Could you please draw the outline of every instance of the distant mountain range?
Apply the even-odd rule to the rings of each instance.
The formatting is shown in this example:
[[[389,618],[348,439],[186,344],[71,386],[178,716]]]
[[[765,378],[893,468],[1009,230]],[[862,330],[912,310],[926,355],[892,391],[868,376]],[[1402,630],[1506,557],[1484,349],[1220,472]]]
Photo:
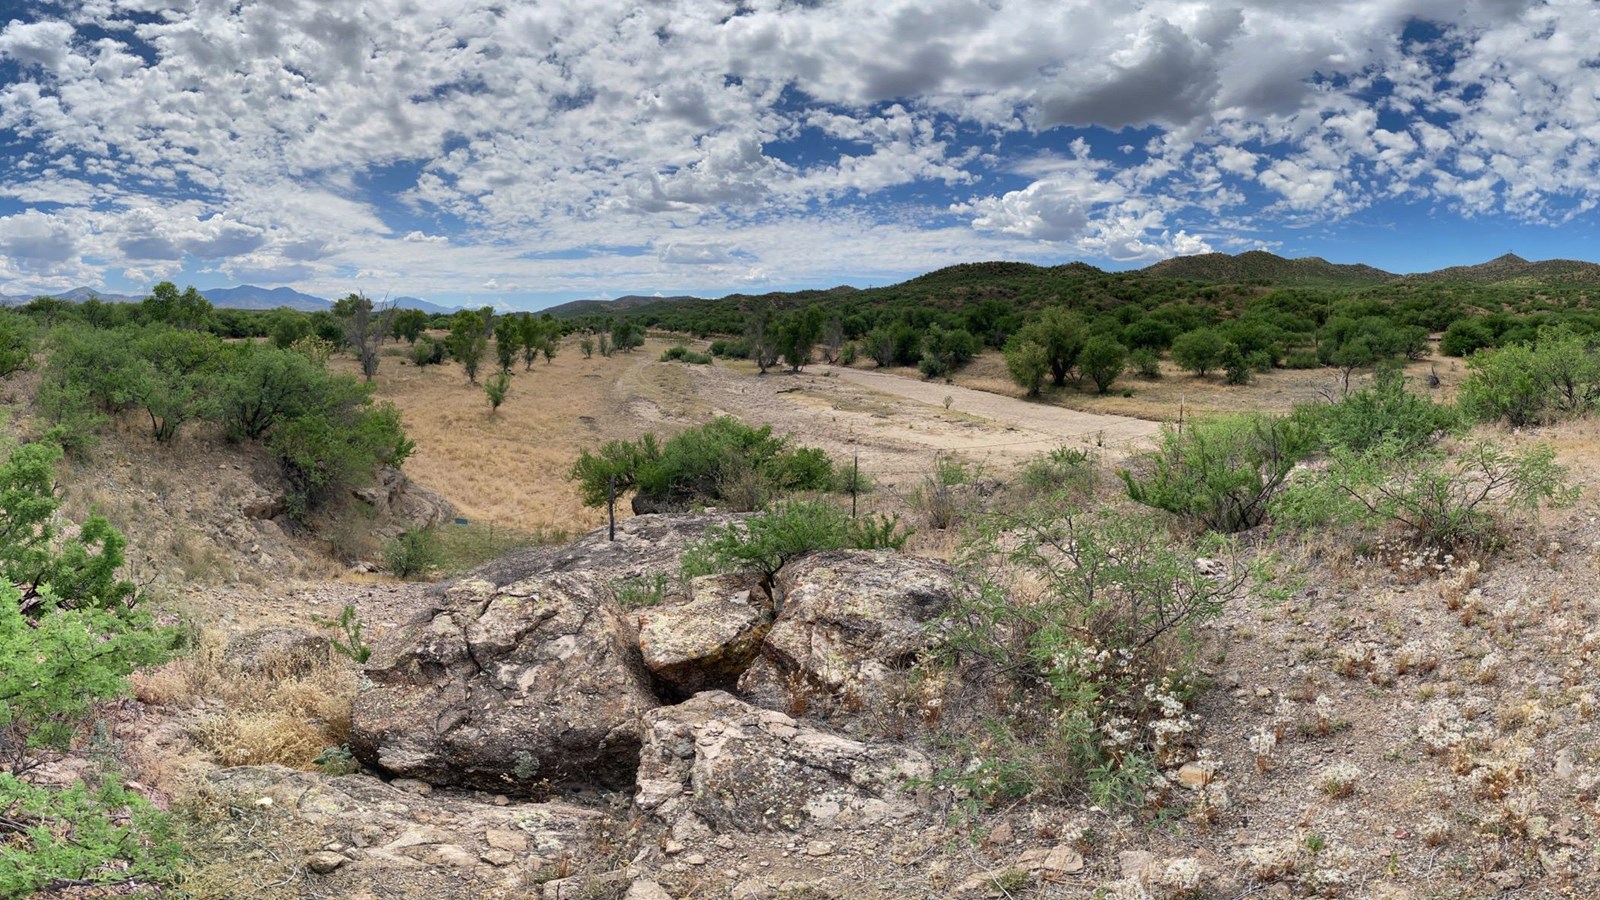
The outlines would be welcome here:
[[[309,312],[331,310],[333,301],[284,287],[270,289],[252,285],[243,285],[229,288],[204,289],[199,292],[217,308],[260,310],[287,308]],[[48,295],[73,302],[82,302],[92,296],[107,302],[138,303],[144,298],[139,296],[96,291],[87,287],[79,287],[71,290]],[[407,296],[378,301],[399,308],[418,309],[431,314],[447,314],[455,312],[460,307],[447,307],[414,297]],[[39,295],[0,295],[0,304],[10,306],[23,304]]]
[[[1264,251],[1248,251],[1237,255],[1213,253],[1173,258],[1156,263],[1140,271],[1144,274],[1163,277],[1234,283],[1256,280],[1295,284],[1326,283],[1356,286],[1394,281],[1402,277],[1367,265],[1335,264],[1319,257],[1289,259]]]
[[[557,317],[569,317],[593,314],[614,313],[653,303],[668,303],[698,299],[690,296],[676,296],[670,297],[635,295],[626,295],[621,297],[607,300],[589,299],[573,301],[550,307],[543,311]]]

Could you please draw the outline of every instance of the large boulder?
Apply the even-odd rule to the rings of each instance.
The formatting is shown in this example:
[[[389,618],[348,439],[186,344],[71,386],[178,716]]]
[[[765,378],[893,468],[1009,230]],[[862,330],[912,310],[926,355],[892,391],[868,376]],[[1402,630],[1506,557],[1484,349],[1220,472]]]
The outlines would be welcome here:
[[[752,580],[735,574],[694,578],[687,598],[672,598],[665,604],[638,612],[640,646],[645,664],[662,685],[673,695],[682,699],[709,688],[732,688],[754,659],[773,620],[772,604],[762,589],[752,587]]]
[[[642,714],[659,704],[640,658],[634,626],[600,582],[588,577],[555,573],[497,587],[486,581],[461,581],[447,594],[445,604],[412,622],[375,648],[365,672],[372,687],[357,694],[352,719],[351,748],[362,761],[383,771],[439,785],[455,785],[507,793],[536,794],[575,784],[620,789],[631,786],[640,744]]]
[[[382,536],[390,537],[406,531],[431,527],[449,522],[455,515],[454,506],[440,494],[411,480],[398,469],[386,467],[381,469],[376,484],[353,490],[356,497],[372,506],[385,521],[377,530]]]
[[[928,758],[913,749],[895,744],[858,742],[807,724],[776,711],[756,708],[722,691],[708,691],[675,706],[658,708],[647,715],[645,745],[641,753],[636,803],[641,809],[678,830],[686,820],[720,832],[799,831],[812,826],[870,825],[910,818],[925,810],[927,799],[916,786],[926,785],[933,772]]]
[[[811,554],[787,565],[778,573],[776,589],[784,604],[756,660],[738,682],[739,694],[757,705],[826,720],[853,733],[871,733],[891,718],[885,705],[904,695],[907,673],[936,643],[929,624],[944,612],[960,589],[960,578],[950,566],[937,561],[885,551],[828,551]]]
[[[673,515],[640,515],[617,524],[615,541],[608,538],[608,529],[603,526],[568,544],[533,548],[511,553],[470,572],[465,579],[487,581],[498,587],[539,575],[562,572],[591,573],[596,580],[611,583],[650,579],[664,573],[669,575],[677,572],[681,558],[687,547],[703,538],[709,529],[724,526],[741,518],[738,514],[705,513]]]

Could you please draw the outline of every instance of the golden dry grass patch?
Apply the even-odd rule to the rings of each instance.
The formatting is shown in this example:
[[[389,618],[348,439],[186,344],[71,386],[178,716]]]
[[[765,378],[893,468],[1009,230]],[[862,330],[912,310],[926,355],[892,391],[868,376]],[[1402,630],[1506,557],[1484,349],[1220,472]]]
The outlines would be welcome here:
[[[654,339],[631,353],[584,358],[574,337],[566,339],[553,362],[538,361],[526,372],[520,360],[515,364],[509,393],[499,410],[491,412],[481,382],[494,373],[492,352],[480,373],[480,385],[470,383],[457,363],[420,368],[401,358],[385,357],[375,379],[378,397],[392,402],[401,410],[407,434],[417,446],[404,468],[410,477],[446,496],[464,517],[532,531],[555,529],[582,531],[603,523],[604,511],[584,507],[566,475],[581,452],[614,439],[635,439],[647,431],[675,431],[671,422],[652,421],[635,413],[633,404],[643,402],[673,416],[696,418],[710,413],[696,404],[692,379],[683,366],[651,364],[670,343]],[[354,360],[342,355],[333,364],[353,371]]]

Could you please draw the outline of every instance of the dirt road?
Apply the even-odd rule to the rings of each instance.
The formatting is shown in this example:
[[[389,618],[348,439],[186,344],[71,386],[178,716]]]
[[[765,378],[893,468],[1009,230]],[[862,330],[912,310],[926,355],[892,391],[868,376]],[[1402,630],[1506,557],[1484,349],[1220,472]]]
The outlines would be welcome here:
[[[631,413],[648,421],[692,423],[717,414],[731,414],[748,422],[766,424],[804,444],[822,448],[839,459],[859,459],[860,468],[884,486],[912,485],[932,470],[936,455],[955,454],[973,465],[993,471],[1008,471],[1023,461],[1063,445],[1098,449],[1111,464],[1145,443],[1159,429],[1156,423],[1118,416],[1090,414],[966,388],[853,369],[812,365],[800,374],[774,372],[760,376],[728,366],[671,366],[640,362],[639,374],[651,382],[648,392],[630,384]]]

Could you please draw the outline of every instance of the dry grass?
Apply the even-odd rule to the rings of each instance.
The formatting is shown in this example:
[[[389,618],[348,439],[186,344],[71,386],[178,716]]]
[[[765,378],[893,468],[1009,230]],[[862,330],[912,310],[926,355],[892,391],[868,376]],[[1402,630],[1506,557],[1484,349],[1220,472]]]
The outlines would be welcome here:
[[[553,362],[536,361],[531,371],[524,371],[520,360],[514,367],[511,388],[500,410],[492,414],[481,385],[469,384],[458,364],[419,368],[402,359],[385,357],[375,380],[380,398],[393,401],[403,414],[407,432],[417,449],[405,466],[408,475],[452,500],[463,517],[536,532],[554,529],[582,531],[602,523],[605,511],[585,508],[565,476],[580,452],[612,439],[633,439],[648,431],[674,430],[630,413],[629,402],[646,400],[672,416],[696,417],[705,413],[696,406],[684,367],[639,365],[658,356],[669,343],[653,340],[631,354],[584,359],[574,338],[566,340]],[[353,370],[354,361],[347,355],[334,358],[333,365]],[[486,378],[493,366],[491,352],[482,375]]]
[[[156,668],[134,674],[130,679],[136,696],[145,703],[187,713],[188,729],[195,742],[210,752],[221,765],[279,764],[307,769],[324,748],[342,746],[348,739],[352,703],[357,685],[357,668],[345,659],[286,655],[267,660],[259,670],[244,670],[227,659],[225,638],[220,631],[204,631],[195,652]]]
[[[1332,369],[1280,370],[1255,374],[1250,385],[1234,386],[1225,384],[1220,374],[1211,374],[1201,380],[1164,359],[1161,379],[1147,380],[1130,373],[1118,379],[1107,396],[1069,386],[1058,389],[1046,387],[1043,401],[1081,411],[1128,416],[1153,421],[1172,421],[1184,416],[1250,409],[1263,412],[1288,413],[1297,404],[1322,400],[1325,392],[1340,390],[1339,374]],[[987,350],[954,376],[954,384],[1020,398],[1023,392],[1012,383],[1000,352]],[[1436,370],[1441,380],[1441,388],[1430,393],[1441,402],[1453,399],[1455,389],[1466,377],[1466,367],[1462,359],[1438,356],[1427,360],[1407,363],[1405,371],[1412,384],[1424,391],[1430,371]],[[1361,372],[1352,377],[1352,390],[1370,382],[1370,372]],[[913,369],[891,370],[912,377],[921,377]],[[1131,389],[1132,397],[1121,395]]]

